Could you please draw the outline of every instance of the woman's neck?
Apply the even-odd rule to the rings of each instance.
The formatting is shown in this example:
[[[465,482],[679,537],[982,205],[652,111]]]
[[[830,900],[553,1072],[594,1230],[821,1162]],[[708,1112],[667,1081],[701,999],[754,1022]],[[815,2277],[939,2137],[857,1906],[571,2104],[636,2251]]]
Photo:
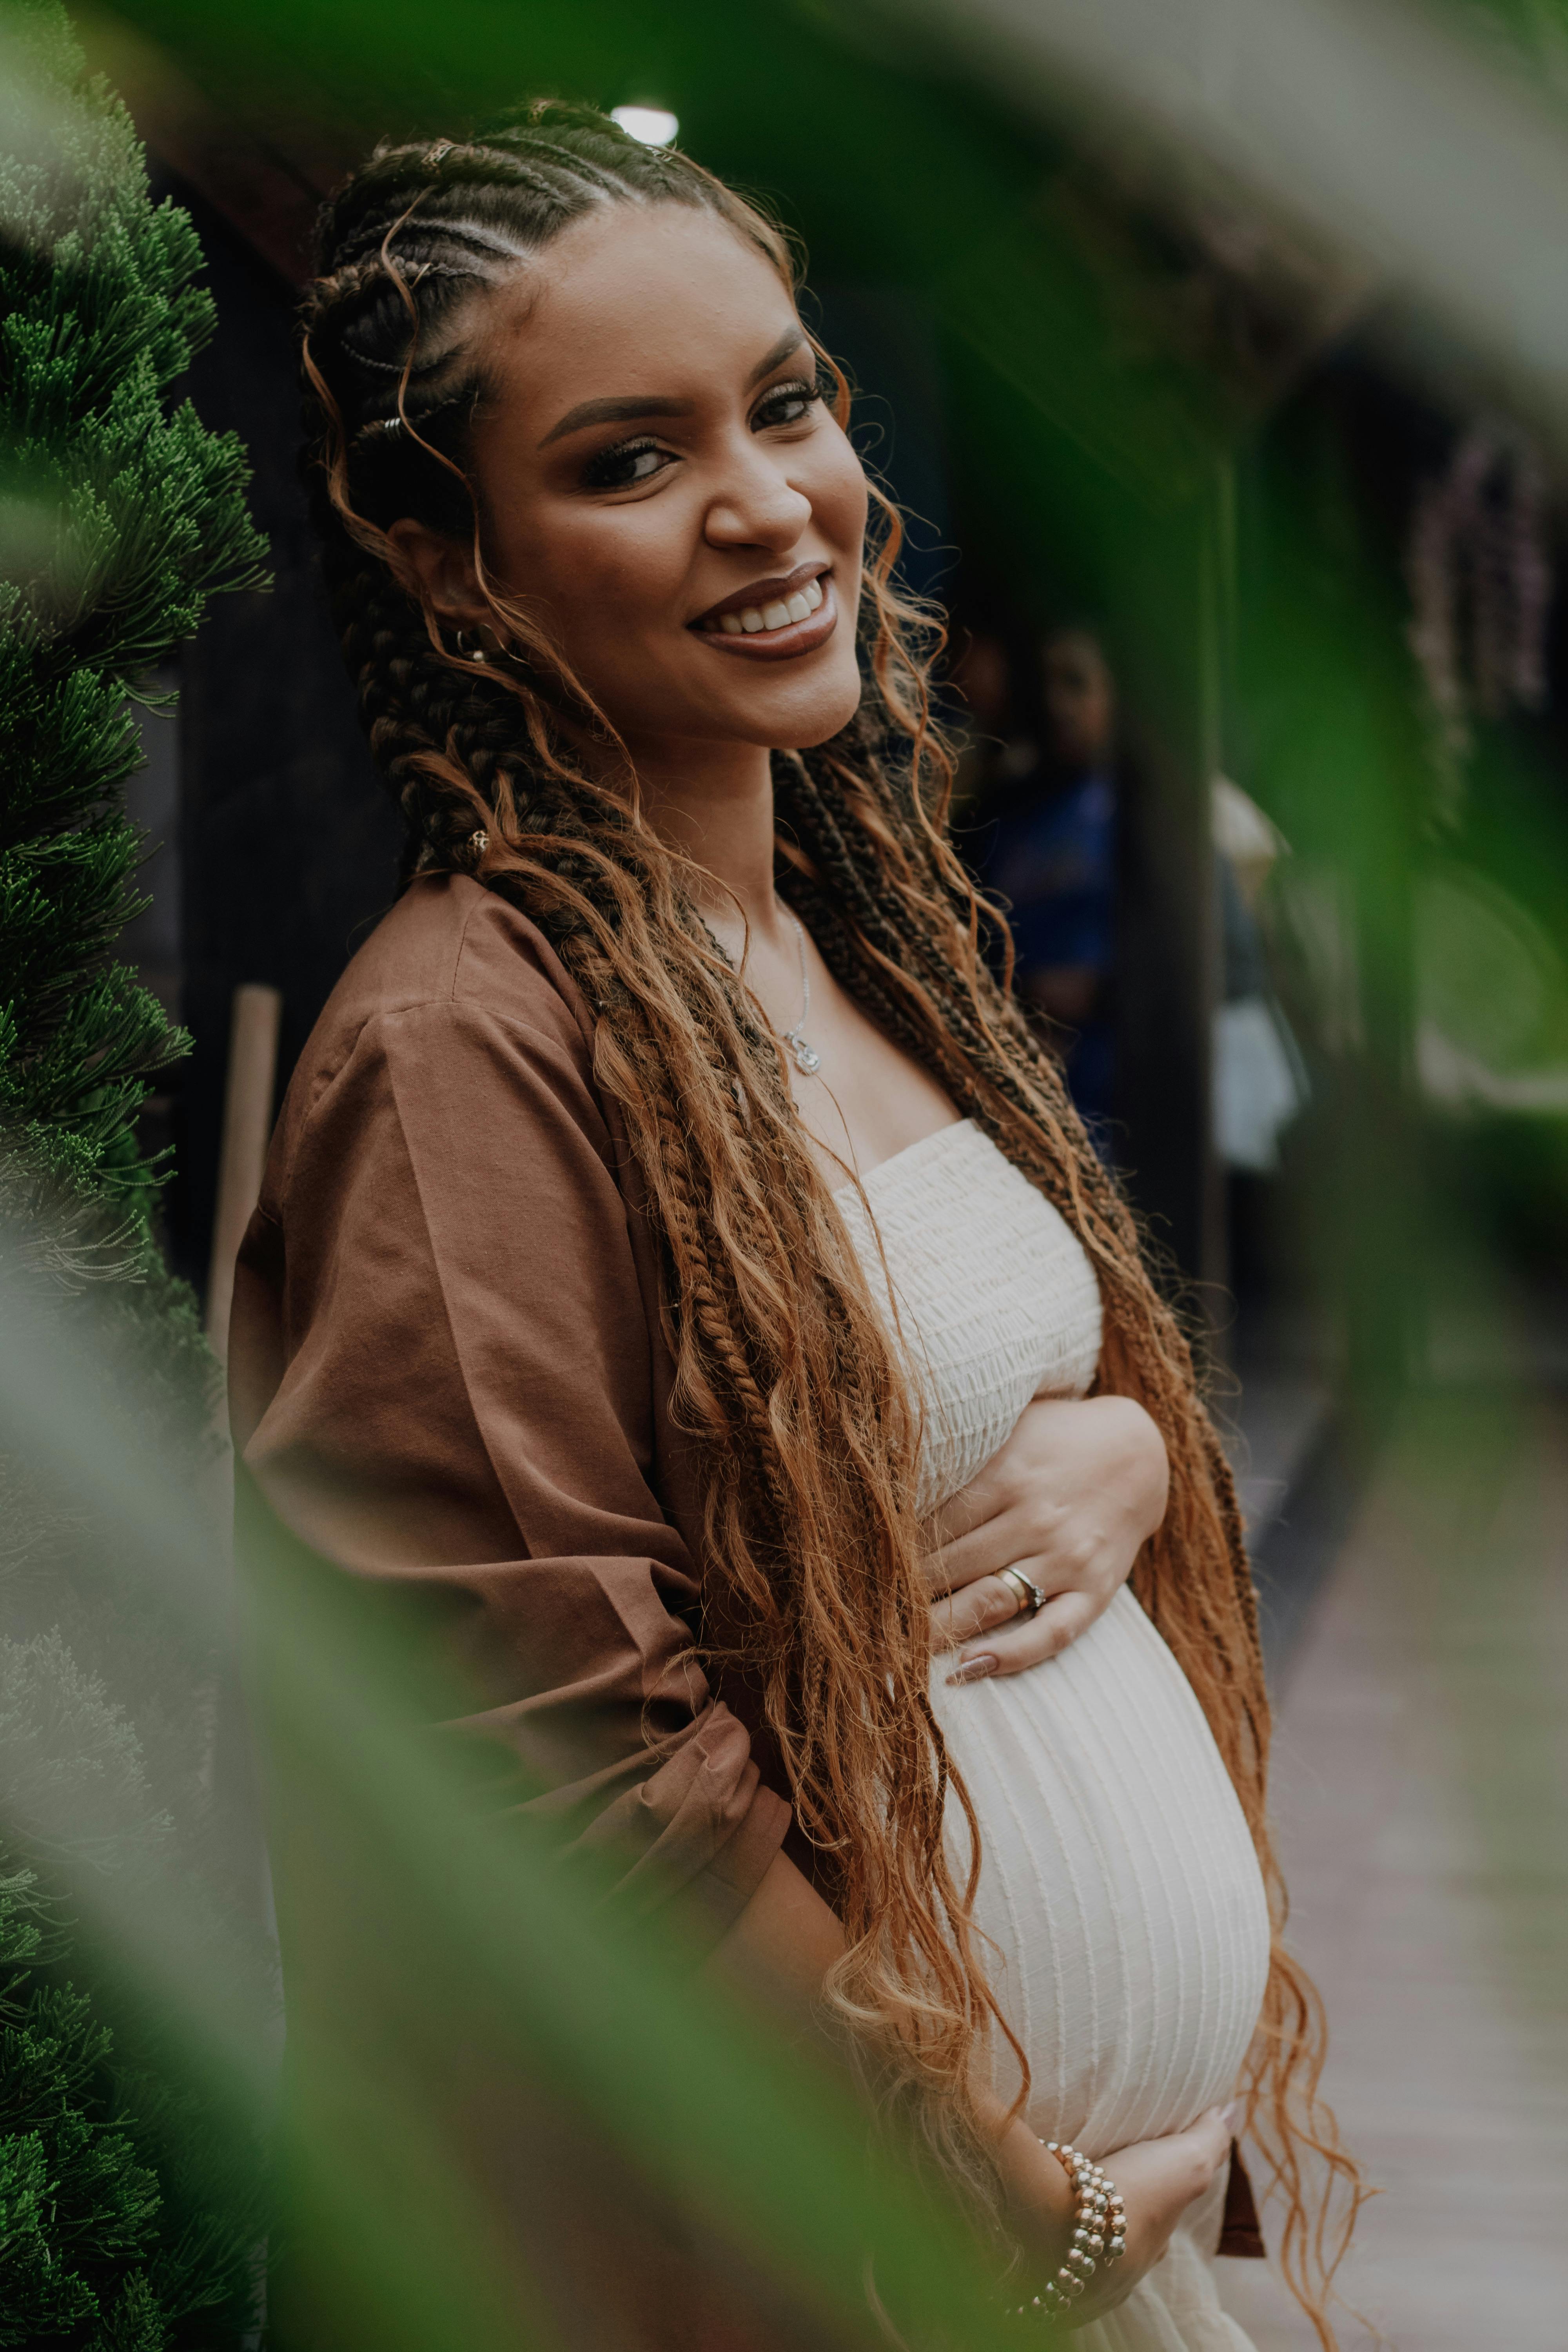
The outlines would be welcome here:
[[[663,742],[633,747],[645,811],[657,833],[712,880],[697,886],[698,904],[717,935],[738,958],[744,934],[754,943],[779,943],[786,935],[786,918],[774,892],[774,810],[770,753],[763,748],[731,742]]]

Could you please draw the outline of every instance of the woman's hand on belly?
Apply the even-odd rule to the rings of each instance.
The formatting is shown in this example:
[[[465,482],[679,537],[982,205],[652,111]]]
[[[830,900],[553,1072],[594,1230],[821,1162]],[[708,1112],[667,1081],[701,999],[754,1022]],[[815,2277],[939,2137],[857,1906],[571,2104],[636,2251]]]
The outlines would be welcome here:
[[[1152,1418],[1131,1399],[1107,1396],[1080,1400],[1037,1399],[1027,1406],[1008,1440],[980,1474],[932,1519],[936,1547],[926,1561],[935,1644],[956,1652],[950,1679],[958,1683],[1019,1673],[1057,1654],[1092,1625],[1125,1581],[1142,1546],[1163,1517],[1169,1488],[1165,1446]],[[1019,1592],[1000,1572],[1011,1568],[1047,1597],[1037,1613],[1026,1617]]]
[[[1230,2152],[1235,2107],[1215,2105],[1184,2132],[1131,2145],[1096,2159],[1123,2199],[1126,2219],[1126,2251],[1112,2269],[1100,2271],[1074,2305],[1069,2326],[1075,2330],[1117,2307],[1165,2252],[1174,2231],[1190,2206],[1208,2190]]]
[[[1126,2250],[1112,2268],[1100,2263],[1073,2306],[1067,2326],[1074,2331],[1118,2307],[1163,2256],[1184,2214],[1210,2187],[1230,2150],[1235,2108],[1215,2106],[1184,2132],[1125,2147],[1098,2161],[1124,2201]],[[1065,2168],[1016,2119],[1003,2128],[997,2146],[998,2164],[1007,2204],[1007,2218],[1030,2273],[1041,2280],[1058,2277],[1073,2239],[1076,2200]]]

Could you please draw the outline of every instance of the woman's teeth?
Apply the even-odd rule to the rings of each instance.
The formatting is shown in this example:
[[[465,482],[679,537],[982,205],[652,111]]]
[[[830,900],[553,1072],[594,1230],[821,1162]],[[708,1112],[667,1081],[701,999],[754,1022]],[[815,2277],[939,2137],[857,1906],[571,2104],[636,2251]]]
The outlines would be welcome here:
[[[802,590],[784,599],[720,614],[716,626],[725,634],[753,634],[780,629],[807,619],[823,603],[823,592],[819,580],[813,580]]]

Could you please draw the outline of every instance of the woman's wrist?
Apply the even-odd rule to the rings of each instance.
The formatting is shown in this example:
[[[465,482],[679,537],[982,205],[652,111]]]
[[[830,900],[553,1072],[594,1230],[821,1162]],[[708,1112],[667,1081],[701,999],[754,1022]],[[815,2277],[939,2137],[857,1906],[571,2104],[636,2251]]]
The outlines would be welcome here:
[[[1022,2120],[1016,2117],[1002,2128],[995,2144],[996,2165],[1005,2192],[1007,2222],[1031,2262],[1054,2272],[1070,2245],[1076,2220],[1076,2201],[1072,2183],[1062,2167]]]
[[[1133,1399],[1115,1395],[1089,1401],[1104,1409],[1116,1429],[1122,1460],[1121,1486],[1142,1538],[1154,1533],[1164,1518],[1169,1498],[1169,1457],[1163,1436],[1148,1410]]]

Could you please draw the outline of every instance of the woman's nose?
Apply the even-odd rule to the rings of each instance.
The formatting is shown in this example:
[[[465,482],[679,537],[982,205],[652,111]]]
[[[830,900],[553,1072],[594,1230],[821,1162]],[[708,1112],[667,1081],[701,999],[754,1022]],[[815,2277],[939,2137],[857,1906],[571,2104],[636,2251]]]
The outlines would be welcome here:
[[[770,548],[788,548],[799,539],[813,512],[811,499],[787,479],[776,464],[762,452],[748,450],[729,471],[708,508],[704,532],[710,544],[726,547],[751,545]]]

